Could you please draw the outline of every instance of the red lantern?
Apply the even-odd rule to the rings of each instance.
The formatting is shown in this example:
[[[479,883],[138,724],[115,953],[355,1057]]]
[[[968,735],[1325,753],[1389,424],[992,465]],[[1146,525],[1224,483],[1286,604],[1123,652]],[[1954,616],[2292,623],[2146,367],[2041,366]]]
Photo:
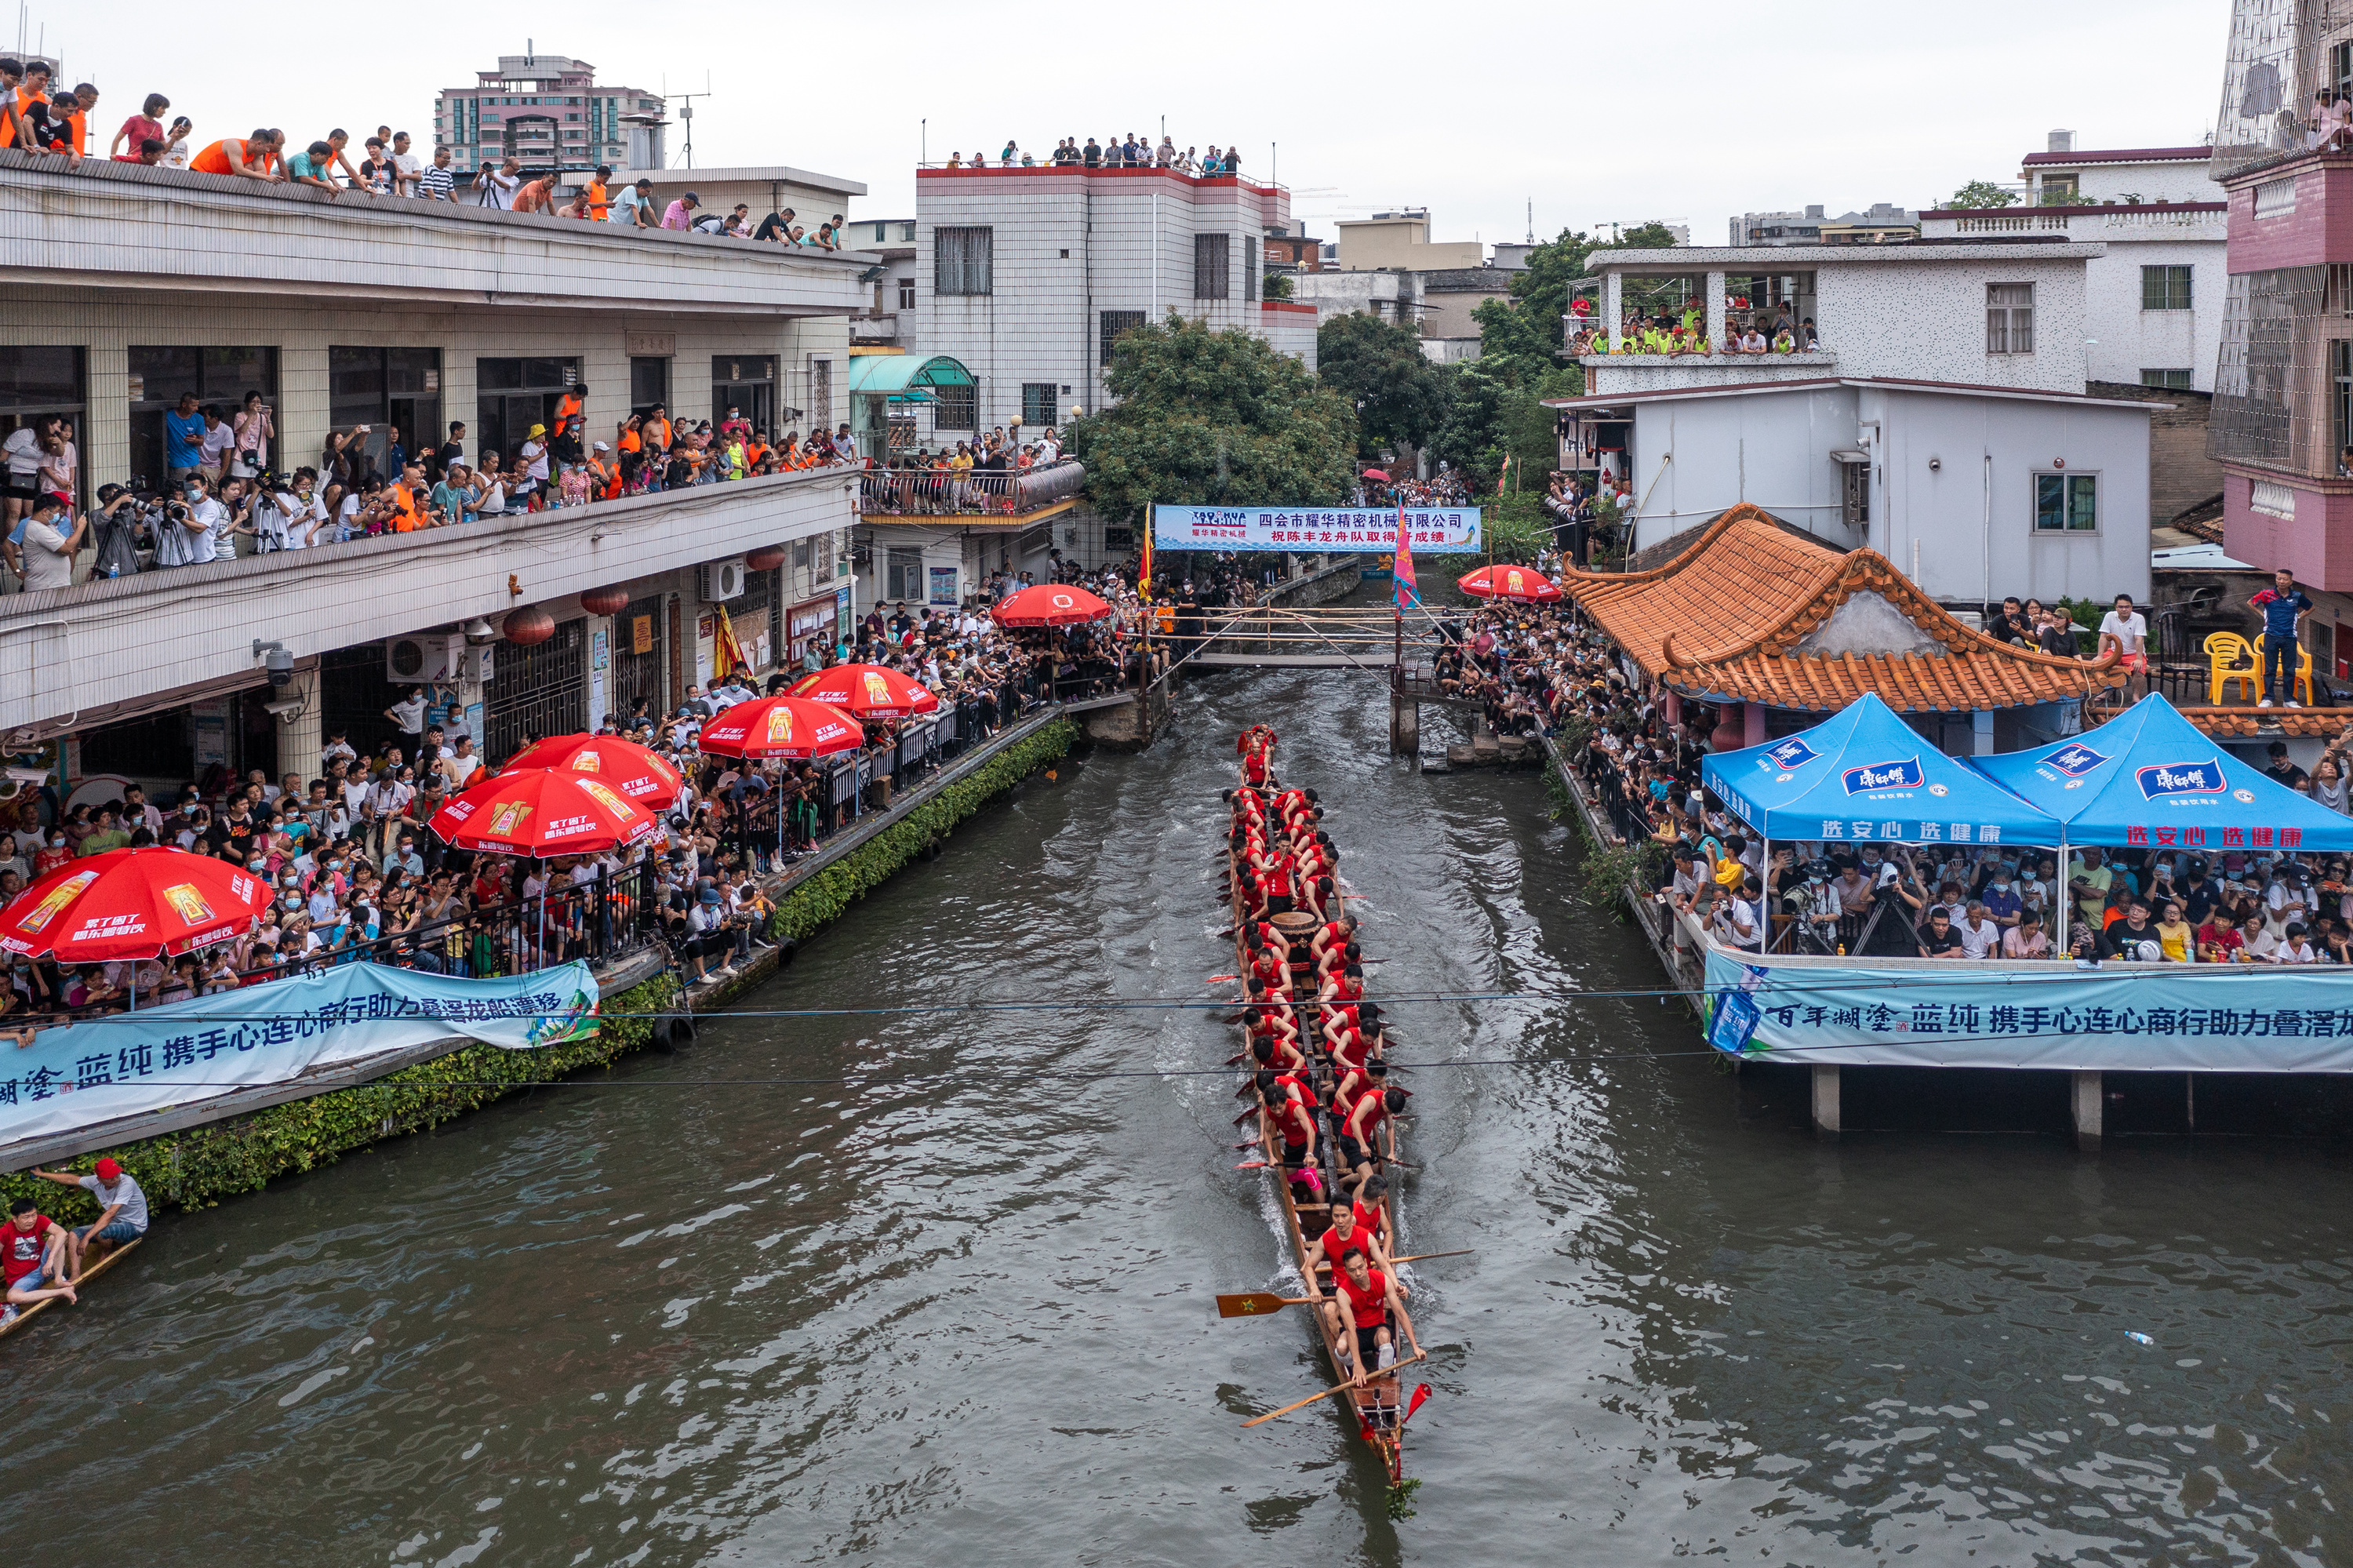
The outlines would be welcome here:
[[[584,610],[592,615],[604,616],[616,614],[624,609],[630,601],[630,597],[626,590],[616,588],[606,588],[581,594],[580,602]]]
[[[763,546],[748,554],[746,559],[747,567],[754,572],[765,572],[774,570],[785,564],[787,555],[786,548],[780,546]]]
[[[506,641],[517,646],[533,646],[551,640],[556,630],[556,622],[551,614],[539,606],[529,606],[511,612],[504,620],[502,630]]]

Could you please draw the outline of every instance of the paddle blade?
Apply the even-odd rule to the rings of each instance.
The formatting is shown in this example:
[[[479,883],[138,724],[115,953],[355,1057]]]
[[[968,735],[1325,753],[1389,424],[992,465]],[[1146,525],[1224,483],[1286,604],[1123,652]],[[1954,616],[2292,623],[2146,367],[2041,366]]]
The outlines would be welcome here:
[[[1238,1171],[1244,1171],[1268,1168],[1271,1162],[1265,1160],[1258,1160],[1238,1163],[1234,1168]]]
[[[1254,1293],[1221,1294],[1216,1298],[1219,1317],[1226,1318],[1262,1315],[1278,1312],[1287,1304],[1286,1298],[1270,1291]]]
[[[1214,975],[1208,978],[1208,983],[1223,983],[1235,981],[1240,977],[1236,974],[1228,973]]]
[[[1398,1424],[1401,1428],[1430,1396],[1433,1391],[1428,1383],[1421,1383],[1417,1386]]]

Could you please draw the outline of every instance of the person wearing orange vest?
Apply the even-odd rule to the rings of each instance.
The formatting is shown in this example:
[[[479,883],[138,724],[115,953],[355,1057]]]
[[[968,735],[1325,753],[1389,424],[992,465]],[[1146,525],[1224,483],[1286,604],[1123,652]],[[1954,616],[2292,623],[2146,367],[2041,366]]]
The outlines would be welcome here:
[[[404,467],[399,481],[387,488],[395,509],[390,519],[392,530],[396,533],[407,533],[428,526],[427,520],[419,506],[417,497],[423,482],[423,471],[420,465],[410,464]]]
[[[640,431],[642,416],[633,415],[617,427],[617,442],[619,452],[625,454],[642,452],[643,445]]]
[[[99,90],[90,83],[80,83],[73,89],[76,104],[74,111],[66,117],[66,124],[69,127],[71,145],[76,157],[87,155],[89,148],[88,116],[100,98]]]
[[[45,102],[52,68],[38,59],[26,65],[18,65],[13,78],[0,75],[0,83],[9,90],[4,116],[0,116],[0,147],[30,146],[32,140],[25,115],[35,102]]]
[[[617,467],[609,443],[596,442],[587,461],[591,495],[603,499],[613,499],[619,495]]]
[[[599,165],[585,191],[587,201],[589,217],[594,221],[602,222],[609,221],[610,200],[607,183],[611,177],[613,172],[609,165]]]
[[[225,139],[207,145],[191,160],[189,166],[192,171],[221,175],[239,175],[271,183],[283,183],[287,177],[279,165],[280,133],[262,127],[243,139]]]

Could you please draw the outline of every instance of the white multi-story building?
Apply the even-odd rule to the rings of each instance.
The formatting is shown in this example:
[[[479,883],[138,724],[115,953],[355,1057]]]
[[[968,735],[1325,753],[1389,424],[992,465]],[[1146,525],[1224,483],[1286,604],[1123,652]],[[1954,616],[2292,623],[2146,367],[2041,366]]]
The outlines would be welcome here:
[[[1314,366],[1315,312],[1312,305],[1263,299],[1261,236],[1290,219],[1288,190],[1244,178],[1199,178],[1163,169],[1036,166],[918,170],[913,343],[924,355],[951,357],[967,371],[971,388],[952,390],[927,407],[925,444],[1020,422],[1032,428],[1058,422],[1073,406],[1091,413],[1107,401],[1103,380],[1119,334],[1174,312],[1218,328],[1240,328]]]
[[[301,188],[90,160],[70,166],[0,153],[0,196],[19,217],[0,241],[0,431],[56,414],[73,422],[86,508],[109,481],[151,491],[164,476],[166,414],[185,392],[233,412],[250,391],[273,411],[277,435],[258,456],[278,472],[317,462],[331,434],[361,436],[369,466],[388,466],[393,440],[417,454],[456,432],[469,461],[513,446],[576,392],[588,438],[610,442],[634,408],[658,401],[690,422],[738,405],[838,423],[847,413],[848,321],[872,259],[419,201],[335,201]],[[816,470],[86,581],[0,599],[0,733],[16,754],[50,745],[68,782],[105,772],[173,785],[216,768],[317,776],[322,731],[342,727],[362,749],[394,734],[381,714],[409,681],[429,679],[451,716],[501,757],[525,734],[576,731],[639,702],[659,710],[712,673],[718,637],[730,629],[755,665],[781,662],[818,616],[829,627],[848,613],[853,473]],[[291,658],[291,682],[272,687],[268,644]]]
[[[2071,132],[2052,132],[2050,149],[2024,159],[2027,206],[1986,209],[1934,209],[1921,214],[1923,238],[2055,238],[2105,246],[2086,266],[2084,322],[2087,375],[2091,380],[2211,392],[2223,317],[2227,209],[2223,190],[2208,175],[2209,146],[2075,152]]]
[[[1597,252],[1604,322],[1703,312],[1714,344],[1733,325],[1815,324],[1820,343],[1812,352],[1750,355],[1586,355],[1587,397],[1560,400],[1563,468],[1609,478],[1629,499],[1637,549],[1655,545],[1746,501],[1841,548],[1874,547],[1941,601],[1968,608],[2010,594],[2102,599],[2121,591],[2146,598],[2149,584],[2150,416],[2168,406],[2087,396],[2086,268],[2105,254],[2104,246],[2031,235],[1968,240]]]
[[[495,69],[478,72],[475,85],[443,89],[435,98],[432,135],[413,138],[428,162],[433,145],[450,146],[454,168],[469,174],[483,161],[515,156],[527,167],[586,172],[602,164],[623,168],[634,161],[660,167],[662,97],[646,89],[596,83],[591,63],[565,56],[500,56]],[[640,157],[632,161],[631,131],[637,131]]]

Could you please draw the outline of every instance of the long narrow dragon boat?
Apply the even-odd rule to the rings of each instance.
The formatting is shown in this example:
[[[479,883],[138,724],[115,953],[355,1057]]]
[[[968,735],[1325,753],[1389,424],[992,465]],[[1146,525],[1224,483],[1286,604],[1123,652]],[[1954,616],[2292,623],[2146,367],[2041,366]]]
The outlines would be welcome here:
[[[1311,913],[1294,911],[1264,917],[1297,945],[1283,985],[1269,989],[1291,1003],[1298,1021],[1302,1049],[1308,1054],[1317,1103],[1316,1158],[1303,1194],[1285,1168],[1285,1146],[1254,1086],[1247,983],[1240,1029],[1242,1081],[1239,1095],[1262,1108],[1256,1119],[1261,1160],[1276,1191],[1284,1241],[1295,1269],[1331,1298],[1333,1265],[1319,1257],[1310,1264],[1311,1244],[1330,1225],[1335,1202],[1348,1202],[1336,1181],[1332,1102],[1337,1073],[1321,1027],[1320,981],[1315,964],[1305,949],[1320,920]],[[1346,1387],[1352,1381],[1348,1361],[1325,1312],[1307,1308],[1334,1389],[1330,1401],[1381,1459],[1390,1482],[1391,1512],[1401,1514],[1412,1489],[1404,1475],[1402,1439],[1407,1420],[1427,1393],[1425,1386],[1409,1405],[1400,1398],[1400,1364],[1375,1372],[1362,1388]],[[1251,973],[1250,910],[1243,887],[1251,872],[1228,849],[1228,868],[1238,977]],[[1397,1160],[1395,1124],[1384,1119],[1373,1135],[1385,1163]],[[1394,1192],[1384,1191],[1380,1201],[1391,1242],[1398,1236]],[[1277,1308],[1294,1298],[1252,1297],[1244,1299]],[[1404,1342],[1392,1316],[1391,1335],[1402,1364]]]

